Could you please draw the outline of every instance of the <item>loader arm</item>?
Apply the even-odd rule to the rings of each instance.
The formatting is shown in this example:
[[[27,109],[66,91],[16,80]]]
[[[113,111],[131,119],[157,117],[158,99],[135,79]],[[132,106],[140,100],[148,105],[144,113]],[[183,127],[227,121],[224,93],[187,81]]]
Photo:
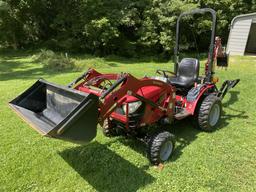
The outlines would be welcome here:
[[[148,101],[150,105],[150,101],[142,96],[138,96],[137,94],[142,87],[151,86],[155,86],[160,88],[162,90],[159,92],[165,92],[171,98],[172,98],[173,97],[173,93],[175,93],[174,87],[168,84],[161,81],[147,78],[144,78],[140,80],[136,78],[129,74],[125,74],[117,80],[111,87],[102,94],[100,98],[100,102],[99,107],[100,105],[99,122],[102,126],[103,124],[105,119],[109,117],[117,107],[119,107],[124,103],[126,99],[125,95],[132,95],[140,99],[142,98],[144,102]],[[167,108],[166,110],[171,110],[166,113],[172,113],[174,109],[171,109]],[[175,102],[171,99],[170,98],[169,102],[173,102]],[[151,107],[157,107],[155,106],[151,105],[153,106]],[[174,103],[173,104],[172,106],[174,106]]]

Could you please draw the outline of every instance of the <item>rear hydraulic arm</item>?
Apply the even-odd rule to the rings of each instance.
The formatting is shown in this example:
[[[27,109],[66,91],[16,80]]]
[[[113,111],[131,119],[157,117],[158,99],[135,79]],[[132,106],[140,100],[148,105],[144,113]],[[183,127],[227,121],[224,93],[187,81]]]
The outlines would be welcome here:
[[[224,98],[226,94],[230,89],[235,87],[240,81],[240,79],[235,79],[237,80],[226,80],[222,85],[219,91],[218,96],[219,97],[222,99]]]

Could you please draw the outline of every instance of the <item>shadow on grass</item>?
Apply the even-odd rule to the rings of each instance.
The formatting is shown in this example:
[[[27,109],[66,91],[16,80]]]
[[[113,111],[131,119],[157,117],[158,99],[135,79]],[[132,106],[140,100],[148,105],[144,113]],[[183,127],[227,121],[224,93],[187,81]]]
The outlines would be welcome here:
[[[188,118],[181,121],[177,121],[173,126],[173,132],[171,132],[175,135],[176,141],[176,146],[175,151],[173,155],[170,160],[170,161],[174,161],[181,157],[183,152],[183,149],[187,147],[189,145],[194,141],[196,140],[198,136],[197,136],[200,132],[201,131],[193,126],[194,122],[190,122],[193,121],[189,118]]]
[[[240,93],[239,91],[234,91],[232,90],[227,93],[231,96],[230,97],[229,100],[224,103],[223,104],[223,108],[228,107],[233,104],[239,100],[239,97],[238,97]]]
[[[80,59],[94,59],[96,58],[101,59],[107,63],[113,63],[130,64],[148,63],[150,62],[161,63],[165,63],[174,59],[163,59],[159,58],[156,56],[149,56],[131,57],[124,57],[113,55],[111,55],[103,57],[99,57],[91,55],[85,54],[81,55],[81,54],[77,55],[74,55],[75,58]]]
[[[0,61],[0,80],[3,81],[22,79],[37,79],[43,77],[41,76],[45,76],[60,75],[66,73],[74,72],[76,71],[64,70],[59,71],[55,70],[51,70],[44,67],[40,64],[37,65],[39,66],[34,65],[31,68],[30,64],[34,64],[36,62],[27,62],[13,61],[15,58],[11,56],[10,59],[7,59],[7,55],[4,60]]]
[[[33,55],[39,51],[40,50],[20,50],[4,49],[0,49],[0,56],[1,58],[6,60],[13,59],[21,59],[25,57],[29,57],[29,56]]]
[[[32,68],[30,69],[25,69],[17,71],[12,71],[10,68],[10,71],[6,72],[4,72],[0,73],[0,80],[3,81],[13,80],[24,79],[34,79],[36,80],[44,76],[48,76],[59,75],[66,73],[70,73],[70,71],[54,71],[43,68]]]
[[[22,60],[30,57],[38,53],[38,51],[6,51],[0,50],[0,80],[3,81],[18,79],[37,79],[43,76],[49,76],[73,72],[78,72],[71,70],[62,70],[60,71],[47,69],[37,62],[35,61],[24,61]],[[118,63],[123,64],[136,64],[144,62],[149,62],[153,60],[149,58],[130,58],[130,59],[114,56],[110,56],[102,59],[109,67],[119,67]],[[89,55],[75,55],[71,58],[82,59],[95,59],[96,57]],[[21,61],[18,60],[21,59]]]
[[[145,186],[153,182],[156,179],[150,175],[143,170],[137,167],[128,161],[124,159],[114,152],[112,150],[108,149],[107,145],[103,145],[97,142],[93,142],[85,146],[81,146],[66,150],[59,153],[62,158],[82,177],[92,186],[99,192],[118,191],[136,191],[140,188]]]
[[[228,94],[230,95],[229,100],[222,104],[223,108],[228,108],[228,109],[233,111],[237,114],[226,114],[225,111],[223,111],[222,118],[220,122],[220,126],[219,129],[226,127],[228,124],[228,122],[234,118],[244,119],[248,119],[249,117],[250,116],[246,115],[246,111],[243,111],[232,108],[230,106],[235,103],[238,102],[239,98],[240,91],[236,91],[230,90]]]
[[[64,69],[58,70],[50,69],[44,66],[34,59],[33,60],[32,56],[37,54],[41,51],[39,50],[16,51],[2,50],[0,48],[0,81],[16,80],[21,79],[35,79],[35,80],[42,77],[47,77],[51,76],[64,74],[72,72],[77,72],[77,70],[75,69],[68,69],[62,70]]]
[[[145,171],[147,167],[139,168],[123,158],[108,148],[108,144],[101,144],[97,142],[94,142],[85,146],[81,146],[63,151],[59,153],[62,158],[82,177],[92,186],[98,191],[102,192],[115,191],[136,191],[142,187],[154,182],[155,178],[150,175]],[[201,131],[193,127],[190,117],[181,121],[175,122],[170,128],[176,137],[177,143],[175,151],[170,161],[174,161],[181,157],[184,149],[194,141],[197,139],[198,135]],[[121,137],[117,139],[123,144],[129,147],[133,150],[146,156],[145,145],[136,140]],[[225,113],[216,132],[228,125],[230,120],[234,117],[243,119],[248,117],[244,115],[244,112],[236,110],[238,113],[234,115],[227,115]],[[222,105],[227,107],[237,101],[238,99],[239,92],[235,91],[231,91],[230,99]]]
[[[170,132],[175,135],[176,144],[175,149],[175,151],[170,160],[170,161],[174,161],[179,158],[182,154],[183,149],[191,143],[197,138],[197,134],[201,132],[200,131],[192,126],[191,121],[190,119],[185,119],[181,121],[177,121],[169,127]],[[137,140],[127,138],[123,137],[119,137],[118,141],[127,146],[133,150],[145,156],[146,158],[147,154],[147,145]]]

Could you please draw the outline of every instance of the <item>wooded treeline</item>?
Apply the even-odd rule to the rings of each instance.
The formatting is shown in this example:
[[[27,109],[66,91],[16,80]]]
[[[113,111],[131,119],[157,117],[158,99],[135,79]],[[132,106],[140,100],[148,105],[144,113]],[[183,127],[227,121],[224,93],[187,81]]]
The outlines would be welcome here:
[[[169,55],[173,51],[175,36],[175,28],[177,16],[183,11],[198,7],[209,7],[215,9],[218,14],[218,35],[223,37],[224,41],[227,39],[229,31],[229,25],[233,17],[240,14],[254,12],[256,11],[256,0],[202,0],[198,1],[194,0],[4,0],[0,1],[0,43],[2,47],[11,47],[15,49],[26,48],[34,48],[43,47],[55,50],[66,50],[74,52],[86,52],[100,55],[115,54],[129,57],[143,54],[158,54]],[[188,21],[184,25],[184,35],[183,40],[188,48],[194,46],[190,41],[192,37],[199,41],[199,50],[208,47],[207,41],[210,24],[208,20],[198,20],[193,28]]]

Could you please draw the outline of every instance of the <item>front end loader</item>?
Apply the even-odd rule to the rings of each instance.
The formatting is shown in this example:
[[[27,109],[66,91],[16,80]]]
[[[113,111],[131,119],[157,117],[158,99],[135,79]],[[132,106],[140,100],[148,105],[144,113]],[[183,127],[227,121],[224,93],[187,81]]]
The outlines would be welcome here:
[[[96,135],[96,128],[98,120],[97,118],[98,114],[98,108],[99,98],[93,94],[89,94],[48,82],[42,79],[40,79],[31,87],[15,99],[9,104],[14,111],[32,127],[42,135],[82,143],[92,140]]]
[[[9,103],[12,109],[33,128],[43,135],[51,137],[83,144],[89,142],[95,138],[98,124],[101,126],[104,134],[109,137],[122,135],[129,136],[138,139],[146,144],[149,159],[152,164],[158,164],[168,160],[174,151],[175,141],[174,137],[170,132],[170,128],[173,122],[183,119],[190,116],[194,117],[197,127],[204,131],[211,132],[217,129],[221,117],[222,107],[221,102],[228,90],[235,87],[240,80],[226,80],[220,89],[217,88],[214,67],[219,45],[215,40],[216,18],[216,11],[207,8],[205,9],[197,9],[181,14],[177,22],[175,57],[175,65],[174,72],[163,70],[156,70],[156,76],[138,79],[128,73],[112,74],[103,74],[93,69],[90,69],[72,82],[66,86],[57,85],[46,81],[42,79],[38,80],[35,84],[15,99]],[[183,58],[180,62],[179,55],[180,22],[183,17],[199,14],[203,15],[209,13],[212,15],[212,32],[208,60],[205,66],[205,70],[202,76],[199,75],[200,63],[198,59],[194,58]],[[225,57],[218,65],[227,66]]]

